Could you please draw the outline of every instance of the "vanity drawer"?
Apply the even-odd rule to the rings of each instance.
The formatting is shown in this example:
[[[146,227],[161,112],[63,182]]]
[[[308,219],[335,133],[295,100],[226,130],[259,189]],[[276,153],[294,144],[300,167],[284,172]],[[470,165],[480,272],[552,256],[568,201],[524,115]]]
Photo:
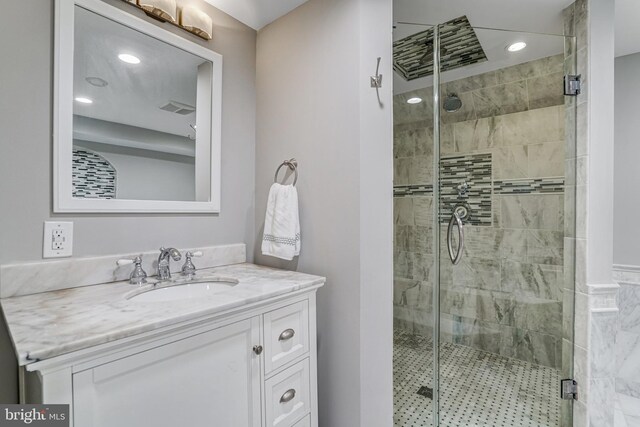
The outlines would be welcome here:
[[[308,301],[303,301],[298,303],[290,305],[268,313],[264,314],[265,370],[267,374],[303,355],[309,351],[309,333],[308,329],[309,319],[309,314]]]
[[[311,408],[310,395],[309,360],[308,358],[279,373],[266,381],[265,386],[266,427],[290,427],[295,425],[301,418],[310,413]]]
[[[293,426],[295,427],[311,427],[311,417],[312,416],[308,415]]]

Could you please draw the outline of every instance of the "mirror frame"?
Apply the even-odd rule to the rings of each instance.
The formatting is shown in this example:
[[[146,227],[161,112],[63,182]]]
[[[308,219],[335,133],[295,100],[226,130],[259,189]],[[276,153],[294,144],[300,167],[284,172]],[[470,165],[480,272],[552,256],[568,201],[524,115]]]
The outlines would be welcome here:
[[[53,208],[55,213],[220,213],[221,185],[222,67],[222,55],[126,12],[101,0],[55,0],[54,81],[53,128]],[[211,114],[209,126],[211,146],[209,188],[210,188],[209,201],[180,201],[73,198],[72,191],[73,104],[74,18],[76,5],[81,7],[132,29],[210,61],[213,65],[212,81]]]

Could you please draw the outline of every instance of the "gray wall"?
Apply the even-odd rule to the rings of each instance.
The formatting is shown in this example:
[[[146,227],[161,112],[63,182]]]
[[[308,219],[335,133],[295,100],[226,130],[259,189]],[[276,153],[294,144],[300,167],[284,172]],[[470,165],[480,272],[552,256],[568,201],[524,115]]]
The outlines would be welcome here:
[[[617,58],[615,64],[615,102],[614,187],[614,264],[640,266],[640,243],[637,239],[640,235],[640,224],[636,221],[631,220],[640,209],[640,192],[638,186],[640,182],[640,169],[638,165],[640,158],[640,52],[632,55]]]
[[[390,63],[391,41],[391,2],[384,0],[311,0],[289,14],[261,30],[258,35],[257,81],[256,188],[256,241],[260,240],[268,191],[276,168],[282,160],[294,157],[298,160],[300,175],[297,186],[299,192],[302,248],[299,260],[283,262],[260,255],[256,244],[256,260],[261,263],[327,276],[327,284],[318,293],[319,368],[319,413],[321,426],[392,426],[392,308],[392,152]],[[369,76],[374,73],[377,55],[383,58],[381,72],[388,79],[380,94],[385,107],[378,106],[375,90],[369,88]]]
[[[248,243],[248,254],[253,252],[254,231],[255,109],[255,31],[210,6],[203,0],[190,0],[182,3],[196,3],[214,19],[214,39],[210,42],[202,41],[176,28],[159,24],[170,31],[210,47],[224,56],[222,154],[222,213],[218,216],[204,215],[56,215],[52,213],[51,153],[52,117],[53,1],[25,0],[3,4],[0,20],[3,35],[0,39],[0,83],[0,123],[2,151],[0,158],[0,218],[5,225],[0,232],[0,264],[41,259],[43,221],[51,219],[70,220],[74,222],[74,256],[95,255],[148,250],[165,245],[184,247],[243,242]],[[15,372],[10,347],[0,332],[0,402],[15,399]],[[110,0],[116,6],[156,23],[120,1]]]

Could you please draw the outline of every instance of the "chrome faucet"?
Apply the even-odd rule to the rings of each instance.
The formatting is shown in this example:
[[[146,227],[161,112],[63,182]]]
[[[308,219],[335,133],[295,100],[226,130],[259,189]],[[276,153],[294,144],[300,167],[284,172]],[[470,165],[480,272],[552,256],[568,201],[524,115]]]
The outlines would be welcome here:
[[[182,257],[180,252],[174,248],[168,248],[160,247],[160,254],[158,260],[158,279],[161,281],[171,280],[170,263],[169,256],[175,261],[179,261]]]

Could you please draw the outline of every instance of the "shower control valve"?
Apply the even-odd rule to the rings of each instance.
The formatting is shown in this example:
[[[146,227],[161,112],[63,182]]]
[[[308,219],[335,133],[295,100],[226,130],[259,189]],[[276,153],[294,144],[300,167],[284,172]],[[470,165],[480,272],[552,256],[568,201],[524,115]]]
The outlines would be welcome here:
[[[470,187],[468,183],[465,180],[464,182],[457,186],[456,188],[459,196],[461,197],[467,195],[468,191]]]

